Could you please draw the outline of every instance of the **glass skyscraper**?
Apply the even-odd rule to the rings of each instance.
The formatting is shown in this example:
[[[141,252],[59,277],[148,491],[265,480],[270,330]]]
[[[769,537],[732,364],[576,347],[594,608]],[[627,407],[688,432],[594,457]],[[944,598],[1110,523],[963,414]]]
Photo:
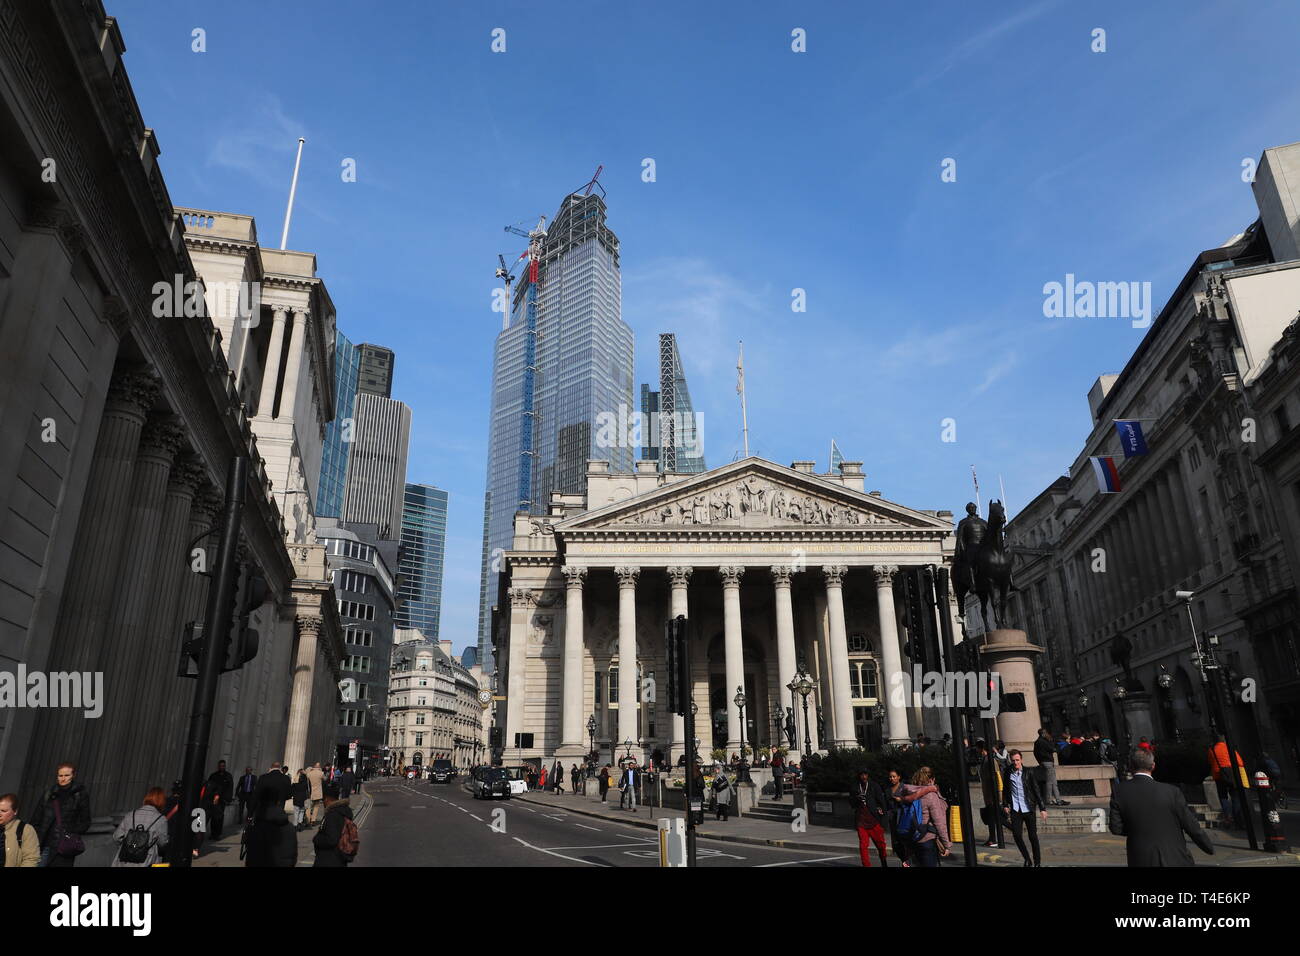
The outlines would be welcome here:
[[[401,527],[401,556],[399,562],[398,609],[395,619],[397,628],[418,628],[428,640],[438,641],[446,533],[448,501],[448,493],[433,486],[407,482],[405,488]]]
[[[347,465],[354,425],[353,414],[359,374],[359,352],[341,331],[336,331],[334,374],[336,401],[333,420],[327,423],[322,458],[316,514],[323,517],[339,517],[342,511]]]
[[[490,631],[491,607],[497,595],[498,551],[511,548],[515,512],[545,513],[551,492],[580,492],[584,486],[587,459],[608,459],[613,469],[631,472],[636,452],[625,431],[633,412],[634,333],[621,318],[621,283],[618,239],[606,223],[607,208],[601,195],[566,195],[543,240],[535,290],[525,266],[514,292],[510,325],[498,334],[494,355],[479,635],[480,658],[486,671],[492,668]]]

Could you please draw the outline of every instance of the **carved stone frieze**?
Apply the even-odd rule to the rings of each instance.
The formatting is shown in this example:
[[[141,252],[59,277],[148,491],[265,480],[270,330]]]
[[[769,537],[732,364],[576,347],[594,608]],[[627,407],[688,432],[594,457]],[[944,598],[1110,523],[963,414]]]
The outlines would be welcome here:
[[[685,495],[675,499],[658,501],[653,506],[622,517],[617,523],[630,525],[703,526],[735,527],[745,525],[761,526],[816,525],[837,527],[889,523],[891,519],[877,512],[832,501],[750,474],[745,478]]]

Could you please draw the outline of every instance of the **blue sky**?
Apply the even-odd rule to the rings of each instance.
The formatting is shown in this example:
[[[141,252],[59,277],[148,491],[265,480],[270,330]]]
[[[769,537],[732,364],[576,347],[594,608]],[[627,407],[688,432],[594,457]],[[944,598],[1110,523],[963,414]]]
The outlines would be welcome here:
[[[126,62],[146,122],[158,132],[164,174],[174,203],[256,215],[263,245],[277,245],[298,135],[307,138],[289,247],[314,251],[347,336],[396,350],[395,394],[415,412],[408,477],[450,492],[442,632],[459,650],[475,639],[492,346],[501,318],[490,310],[496,255],[523,248],[502,226],[548,215],[602,163],[611,225],[621,240],[625,319],[636,333],[638,381],[655,381],[656,333],[677,332],[710,466],[730,462],[742,443],[735,380],[736,340],[744,339],[752,451],[779,462],[814,457],[823,471],[832,436],[849,459],[863,459],[869,487],[912,507],[962,510],[975,463],[986,493],[1002,474],[1012,512],[1069,467],[1090,428],[1085,393],[1099,373],[1120,370],[1143,334],[1124,319],[1044,319],[1043,285],[1071,274],[1096,281],[1151,281],[1157,311],[1200,250],[1221,244],[1256,218],[1241,160],[1300,138],[1300,67],[1294,54],[1300,7],[1290,2],[1023,3],[688,3],[222,2],[109,1],[128,46]],[[941,442],[941,421],[956,419],[957,442]],[[506,29],[506,53],[491,52],[492,29]],[[807,53],[791,51],[792,29],[806,30]],[[792,289],[806,290],[807,312],[791,312]],[[940,181],[943,159],[956,159],[956,182]],[[342,160],[356,159],[357,182],[342,182]],[[1094,28],[1106,30],[1106,53],[1090,51]],[[206,53],[191,51],[193,28],[206,30]],[[644,158],[656,160],[656,182],[641,181]]]

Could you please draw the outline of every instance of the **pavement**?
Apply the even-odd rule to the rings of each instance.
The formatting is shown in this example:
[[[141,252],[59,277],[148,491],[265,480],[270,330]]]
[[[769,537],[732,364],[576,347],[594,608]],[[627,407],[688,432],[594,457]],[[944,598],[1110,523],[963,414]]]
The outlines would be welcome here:
[[[237,828],[226,833],[220,841],[206,840],[200,850],[200,856],[193,861],[193,867],[241,867],[245,865],[239,855],[241,836],[241,831]],[[363,792],[359,794],[353,794],[349,802],[360,831],[365,826],[373,809],[374,799],[369,793]],[[317,831],[314,827],[302,831],[297,834],[298,845],[297,866],[312,866],[315,858],[315,852],[311,841]]]

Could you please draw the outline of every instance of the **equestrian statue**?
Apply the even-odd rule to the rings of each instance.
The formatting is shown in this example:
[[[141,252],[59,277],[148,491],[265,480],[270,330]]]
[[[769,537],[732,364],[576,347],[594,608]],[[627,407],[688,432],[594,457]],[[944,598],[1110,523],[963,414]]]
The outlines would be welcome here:
[[[975,503],[966,504],[966,516],[958,523],[952,573],[959,614],[964,624],[967,595],[974,593],[979,597],[982,619],[986,631],[1005,627],[1006,602],[1009,592],[1016,589],[1012,579],[1012,556],[1007,548],[1004,533],[1006,513],[1000,500],[992,500],[989,505],[989,521],[980,518]],[[990,600],[993,606],[992,618],[989,612]]]

